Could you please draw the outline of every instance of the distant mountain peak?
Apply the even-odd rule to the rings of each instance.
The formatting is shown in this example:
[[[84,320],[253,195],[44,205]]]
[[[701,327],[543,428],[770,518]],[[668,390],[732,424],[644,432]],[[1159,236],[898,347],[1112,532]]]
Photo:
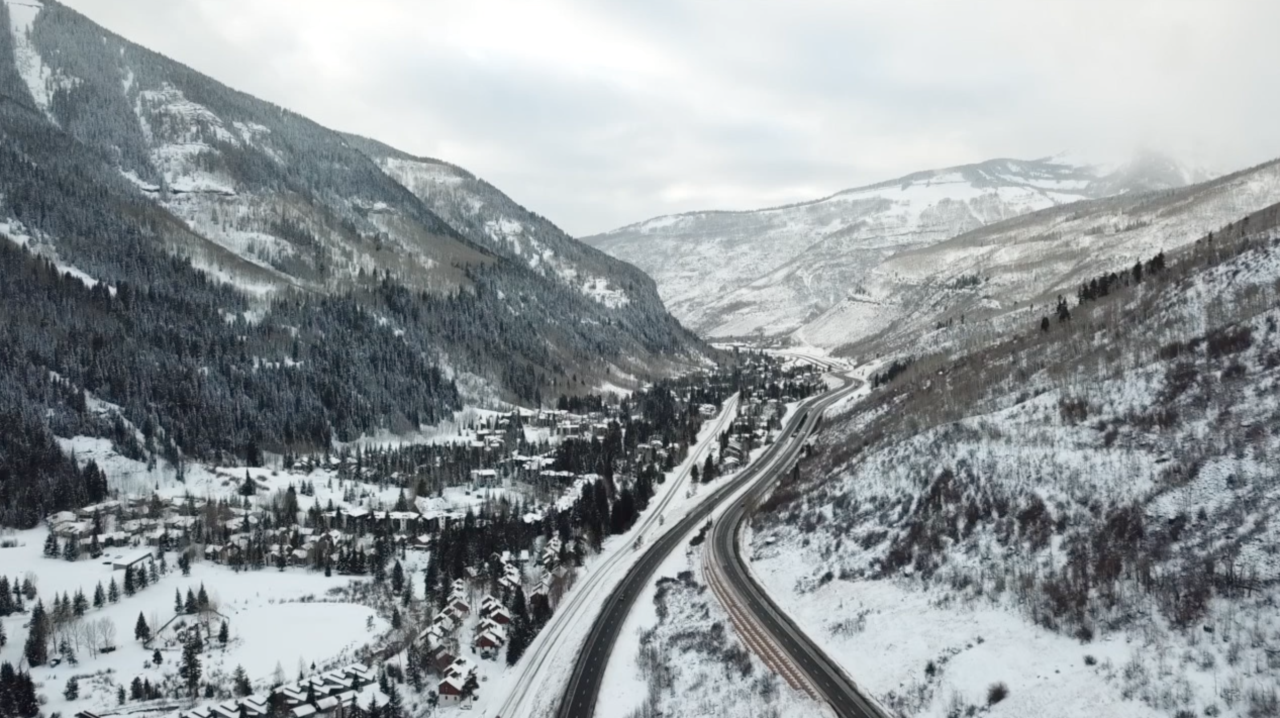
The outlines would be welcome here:
[[[654,277],[666,303],[682,321],[712,338],[797,334],[805,341],[829,345],[884,327],[885,309],[869,312],[862,304],[844,306],[851,293],[885,284],[881,273],[889,257],[919,251],[961,235],[1037,212],[1084,201],[1179,189],[1206,176],[1165,155],[1147,150],[1116,164],[1066,152],[1034,159],[1000,158],[916,172],[882,182],[847,189],[819,199],[754,211],[732,212],[693,212],[656,218],[583,239],[644,269]],[[909,264],[893,264],[893,273],[916,276]]]

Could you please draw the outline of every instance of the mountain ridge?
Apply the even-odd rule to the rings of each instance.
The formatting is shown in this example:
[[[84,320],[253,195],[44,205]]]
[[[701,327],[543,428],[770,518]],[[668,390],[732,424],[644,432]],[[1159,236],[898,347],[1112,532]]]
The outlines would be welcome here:
[[[689,212],[653,218],[583,240],[637,265],[655,277],[667,306],[685,323],[711,339],[768,338],[814,343],[830,348],[861,338],[859,325],[841,337],[831,330],[827,315],[851,297],[862,297],[878,277],[878,268],[899,253],[919,250],[970,232],[1042,210],[1106,196],[1134,198],[1176,186],[1201,175],[1155,153],[1140,153],[1124,165],[1073,164],[1056,155],[1029,161],[1006,158],[911,173],[898,178],[847,189],[814,200],[758,210]],[[824,322],[824,331],[811,331],[814,321]]]

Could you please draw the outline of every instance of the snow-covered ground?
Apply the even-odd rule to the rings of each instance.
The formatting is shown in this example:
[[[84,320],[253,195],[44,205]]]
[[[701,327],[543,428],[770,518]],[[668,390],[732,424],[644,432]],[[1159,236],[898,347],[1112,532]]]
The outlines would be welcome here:
[[[1033,716],[1040,718],[1138,718],[1164,715],[1131,698],[1126,699],[1122,687],[1109,685],[1103,676],[1120,672],[1136,656],[1140,657],[1151,648],[1115,635],[1089,645],[1028,624],[1021,618],[997,607],[957,602],[949,586],[930,591],[886,581],[833,581],[812,591],[798,591],[796,586],[812,584],[811,569],[786,551],[764,552],[751,566],[763,585],[800,625],[858,684],[904,715],[941,718],[955,714],[954,707],[986,706],[988,687],[1001,681],[1009,687],[1009,695],[986,715],[1014,718]]]
[[[111,558],[138,553],[139,549],[107,550],[99,561],[86,558],[74,563],[42,556],[46,530],[36,529],[5,535],[19,545],[0,549],[0,574],[33,582],[46,611],[52,610],[54,596],[82,591],[91,603],[80,623],[108,621],[114,628],[116,651],[95,655],[84,640],[77,644],[74,631],[67,634],[78,665],[40,666],[31,670],[39,692],[48,699],[43,710],[68,716],[84,709],[99,713],[117,708],[117,689],[140,677],[156,685],[176,678],[182,652],[157,640],[163,662],[152,666],[153,650],[133,638],[139,614],[155,633],[175,618],[175,592],[197,591],[203,586],[217,612],[209,617],[215,637],[222,620],[228,623],[230,642],[225,646],[207,639],[202,674],[230,689],[230,676],[238,665],[244,668],[257,690],[266,690],[278,665],[288,679],[334,663],[353,662],[356,649],[378,640],[388,624],[363,605],[330,601],[329,590],[347,584],[350,579],[297,570],[234,571],[227,567],[199,561],[193,562],[189,576],[181,575],[174,552],[165,556],[168,569],[155,584],[100,608],[91,607],[97,584],[106,589],[113,578],[122,587],[124,571],[111,569]],[[0,661],[20,665],[30,612],[2,618],[8,641],[0,650]],[[165,699],[147,703],[129,701],[128,711],[168,712],[191,703]],[[79,698],[70,702],[63,696],[66,680],[81,675]],[[25,601],[28,612],[36,602]]]
[[[641,595],[623,627],[609,662],[595,713],[600,716],[669,717],[768,715],[778,718],[811,718],[824,710],[805,695],[793,690],[744,646],[727,614],[700,576],[703,545],[673,552],[657,571],[649,588]]]
[[[337,467],[287,470],[275,467],[214,467],[191,463],[185,467],[185,481],[178,481],[171,466],[160,459],[152,469],[145,463],[122,456],[113,450],[109,439],[91,437],[76,437],[72,439],[58,439],[62,448],[83,464],[93,459],[107,475],[112,489],[124,495],[156,495],[164,499],[179,499],[188,495],[201,499],[233,498],[247,475],[259,486],[258,500],[268,501],[272,495],[305,481],[315,486],[315,496],[297,495],[299,508],[305,511],[315,504],[325,509],[331,501],[335,507],[362,507],[374,510],[391,510],[401,495],[401,489],[393,485],[381,488],[363,481],[340,477]],[[433,507],[441,512],[462,514],[470,507],[475,507],[517,490],[498,487],[470,489],[463,486],[444,487],[440,497],[432,497]],[[344,498],[352,490],[356,497],[353,503]]]

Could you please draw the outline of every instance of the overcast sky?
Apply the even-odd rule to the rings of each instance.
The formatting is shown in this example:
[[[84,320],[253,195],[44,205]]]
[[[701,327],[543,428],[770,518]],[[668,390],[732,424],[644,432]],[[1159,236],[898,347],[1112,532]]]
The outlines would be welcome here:
[[[1003,156],[1033,158],[1065,151],[1110,160],[1144,146],[1217,170],[1228,170],[1280,156],[1280,42],[1280,3],[1264,0],[1014,0],[922,2],[591,0],[63,0],[108,28],[235,87],[302,113],[327,126],[370,136],[409,152],[442,158],[466,167],[575,235],[586,235],[661,214],[696,209],[747,209],[806,199],[924,169]]]

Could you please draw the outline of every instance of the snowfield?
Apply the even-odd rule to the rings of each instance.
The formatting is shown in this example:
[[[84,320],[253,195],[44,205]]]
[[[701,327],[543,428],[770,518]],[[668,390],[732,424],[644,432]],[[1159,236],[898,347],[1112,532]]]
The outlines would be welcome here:
[[[1143,718],[1165,715],[1105,684],[1107,671],[1115,673],[1148,648],[1116,636],[1089,645],[1040,629],[997,607],[960,604],[948,586],[925,592],[911,582],[900,585],[887,581],[834,581],[815,591],[796,591],[811,580],[809,568],[781,550],[762,550],[752,565],[755,575],[800,626],[862,686],[904,716],[952,716],[956,707],[985,706],[988,686],[1003,681],[1010,689],[1009,696],[985,715],[1014,718],[1037,717]],[[935,667],[933,676],[927,671],[931,662]],[[1098,661],[1089,666],[1085,657]]]
[[[291,680],[299,673],[354,660],[357,649],[377,640],[389,626],[369,608],[351,603],[325,603],[327,591],[351,580],[301,570],[236,572],[227,567],[196,561],[186,577],[177,568],[177,554],[170,552],[164,556],[168,569],[156,583],[99,609],[90,607],[81,622],[107,620],[114,626],[116,651],[94,656],[87,645],[72,645],[79,664],[35,667],[31,672],[40,693],[48,699],[43,711],[72,715],[79,711],[110,712],[118,705],[116,690],[140,676],[155,684],[176,678],[181,650],[165,644],[169,633],[160,634],[155,644],[163,658],[160,665],[151,665],[153,649],[134,639],[134,629],[140,614],[154,633],[174,619],[175,590],[183,594],[204,587],[217,613],[210,618],[215,636],[222,620],[228,623],[230,640],[226,647],[208,640],[202,659],[205,678],[221,677],[225,684],[237,666],[243,666],[258,691],[268,688],[278,665]],[[0,549],[0,571],[11,579],[30,579],[37,589],[37,598],[50,611],[54,596],[82,591],[91,602],[96,584],[123,583],[123,570],[111,569],[110,559],[139,553],[140,549],[107,549],[100,562],[86,558],[74,563],[42,556],[46,530],[36,529],[4,535],[19,545]],[[20,664],[30,613],[2,618],[8,641],[0,650],[0,661]],[[153,702],[130,701],[128,710],[139,715],[168,713],[210,700],[176,701],[165,699]],[[63,697],[64,684],[72,675],[95,678],[81,681],[80,698],[70,702]]]

